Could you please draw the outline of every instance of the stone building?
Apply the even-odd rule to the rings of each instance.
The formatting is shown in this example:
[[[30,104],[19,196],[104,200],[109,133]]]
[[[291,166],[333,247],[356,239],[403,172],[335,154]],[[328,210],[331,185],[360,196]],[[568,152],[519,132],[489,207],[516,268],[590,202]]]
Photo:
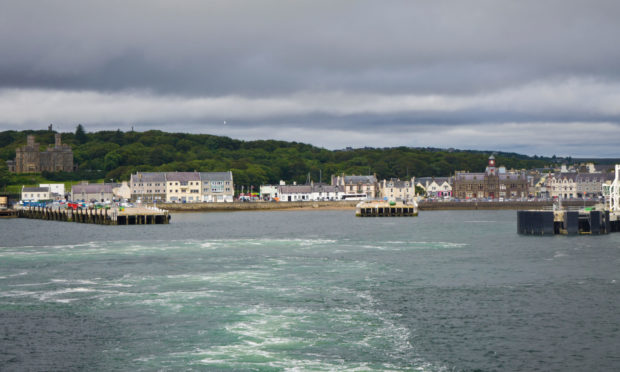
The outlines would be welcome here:
[[[379,193],[377,180],[375,175],[355,175],[347,176],[343,174],[339,176],[332,175],[331,184],[333,186],[339,186],[340,189],[344,191],[343,199],[359,200],[368,199],[375,199]]]
[[[233,173],[229,171],[227,172],[140,172],[131,175],[129,185],[131,192],[131,199],[135,201],[140,201],[149,203],[158,202],[174,202],[178,203],[195,202],[232,202],[234,195]]]
[[[494,155],[490,155],[487,168],[484,173],[455,172],[453,191],[453,197],[464,199],[475,198],[484,198],[495,199],[502,198],[506,199],[527,197],[529,191],[527,175],[525,172],[506,172],[504,167],[496,168]]]
[[[137,172],[136,174],[132,174],[130,179],[129,186],[131,190],[131,199],[135,201],[139,200],[150,203],[157,202],[166,202],[166,177],[164,172]]]
[[[97,202],[112,201],[114,198],[113,189],[115,186],[115,184],[107,183],[101,183],[93,184],[83,183],[83,184],[72,185],[71,196],[71,200],[76,201],[80,200],[87,202]]]
[[[39,173],[44,171],[53,172],[72,172],[74,169],[73,158],[73,154],[70,146],[61,144],[61,134],[55,134],[55,145],[49,145],[47,149],[43,151],[39,150],[40,145],[35,141],[35,137],[32,135],[27,136],[27,144],[16,149],[16,157],[14,161],[7,161],[7,165],[10,172],[19,173]]]
[[[392,178],[388,180],[382,180],[379,184],[379,192],[381,197],[386,198],[392,201],[397,201],[395,200],[404,201],[413,200],[415,197],[415,178],[413,177],[408,180],[401,180],[397,178]]]

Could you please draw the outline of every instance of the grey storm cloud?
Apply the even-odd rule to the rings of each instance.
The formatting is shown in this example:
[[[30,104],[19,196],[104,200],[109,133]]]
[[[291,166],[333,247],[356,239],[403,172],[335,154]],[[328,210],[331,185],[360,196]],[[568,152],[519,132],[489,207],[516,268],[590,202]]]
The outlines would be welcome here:
[[[620,34],[620,3],[616,1],[369,1],[97,1],[17,2],[0,0],[0,129],[22,129],[54,122],[68,127],[82,121],[90,131],[134,124],[143,129],[162,128],[174,122],[176,130],[209,132],[243,138],[275,138],[307,142],[328,147],[364,145],[421,145],[470,148],[474,146],[541,153],[560,152],[609,155],[614,153],[612,144],[595,148],[577,141],[583,134],[570,134],[569,128],[587,126],[616,137],[620,115],[620,49],[616,41]],[[552,142],[533,141],[528,129],[551,134],[539,137],[553,141],[552,133],[562,133]],[[339,140],[325,141],[328,132]],[[507,132],[513,133],[513,138],[501,138]],[[411,137],[393,135],[408,132]]]

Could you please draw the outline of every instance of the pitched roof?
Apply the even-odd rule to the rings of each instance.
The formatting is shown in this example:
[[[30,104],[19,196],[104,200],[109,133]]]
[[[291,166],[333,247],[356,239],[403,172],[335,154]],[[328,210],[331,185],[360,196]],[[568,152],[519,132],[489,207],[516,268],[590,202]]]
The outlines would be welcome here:
[[[204,180],[213,181],[232,181],[232,172],[228,171],[229,172],[200,172],[200,176],[201,180],[206,181]]]
[[[49,188],[47,187],[23,187],[22,190],[22,192],[49,192]]]
[[[554,178],[559,180],[560,179],[565,179],[573,181],[577,180],[576,179],[578,174],[576,173],[568,172],[564,172],[562,173],[558,173],[554,175]]]
[[[352,184],[363,183],[367,183],[365,184],[372,183],[370,184],[378,182],[377,181],[375,176],[373,175],[359,176],[354,175],[352,176],[345,176],[344,179],[345,184],[349,184],[354,183]]]
[[[195,181],[200,181],[200,174],[197,172],[166,172],[165,175],[167,181],[176,181],[180,182]]]
[[[527,179],[527,177],[525,173],[523,172],[510,172],[508,173],[500,173],[499,175],[499,179],[504,180],[508,179],[523,180]]]
[[[131,183],[144,182],[165,182],[166,178],[165,177],[165,173],[161,172],[137,172],[136,174],[132,174],[131,177]]]
[[[310,185],[282,185],[284,186],[279,186],[280,194],[297,193],[311,193],[312,191],[312,186]]]
[[[80,184],[72,186],[72,193],[84,193],[88,194],[97,193],[112,193],[114,185],[112,184],[107,184],[99,183],[97,184]]]

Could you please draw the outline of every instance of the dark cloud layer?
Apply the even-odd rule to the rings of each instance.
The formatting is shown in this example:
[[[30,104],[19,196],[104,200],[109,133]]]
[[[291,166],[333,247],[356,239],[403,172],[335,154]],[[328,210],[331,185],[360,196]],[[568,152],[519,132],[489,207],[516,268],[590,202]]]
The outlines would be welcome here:
[[[0,112],[0,130],[50,122],[84,122],[98,129],[137,122],[145,128],[159,126],[172,118],[177,122],[209,124],[227,117],[256,126],[251,133],[266,133],[265,128],[290,128],[290,134],[305,126],[349,133],[354,127],[361,135],[350,137],[352,145],[370,145],[357,142],[380,126],[384,132],[424,130],[429,145],[463,147],[471,144],[445,141],[442,136],[432,136],[434,126],[471,128],[476,125],[508,125],[513,123],[546,125],[555,130],[558,125],[576,123],[617,126],[620,113],[620,98],[616,92],[620,84],[620,49],[616,41],[620,33],[620,3],[616,1],[494,1],[245,1],[225,0],[219,1],[96,1],[21,2],[0,1],[0,97],[8,111]],[[161,100],[171,98],[191,107],[187,115],[162,107]],[[402,106],[386,104],[366,111],[364,105],[373,106],[372,100],[359,99],[359,95],[369,95],[382,102],[402,100]],[[126,95],[140,96],[140,105],[152,107],[143,111],[123,106]],[[48,103],[54,100],[63,105],[82,104],[64,114],[50,110]],[[493,138],[508,150],[522,147],[517,138],[512,146],[498,134]],[[258,110],[262,98],[277,101],[272,110]],[[105,97],[105,108],[87,97]],[[319,136],[294,140],[315,142]],[[307,105],[304,94],[318,102]],[[342,113],[333,107],[341,105],[347,108]],[[531,151],[543,152],[543,143]],[[422,103],[410,104],[407,96]],[[408,145],[401,139],[392,145]],[[198,127],[188,124],[187,131]]]

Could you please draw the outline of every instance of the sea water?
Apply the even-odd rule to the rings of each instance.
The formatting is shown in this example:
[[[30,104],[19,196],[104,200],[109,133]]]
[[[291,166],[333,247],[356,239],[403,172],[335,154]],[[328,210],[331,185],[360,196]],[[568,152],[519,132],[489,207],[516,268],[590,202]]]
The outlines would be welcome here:
[[[544,371],[620,370],[620,235],[535,237],[516,234],[516,211],[456,211],[422,212],[418,218],[356,218],[353,211],[275,211],[251,212],[174,214],[171,225],[104,226],[20,219],[0,220],[0,371],[98,370],[143,371],[160,370],[297,371],[469,371],[473,370]]]

